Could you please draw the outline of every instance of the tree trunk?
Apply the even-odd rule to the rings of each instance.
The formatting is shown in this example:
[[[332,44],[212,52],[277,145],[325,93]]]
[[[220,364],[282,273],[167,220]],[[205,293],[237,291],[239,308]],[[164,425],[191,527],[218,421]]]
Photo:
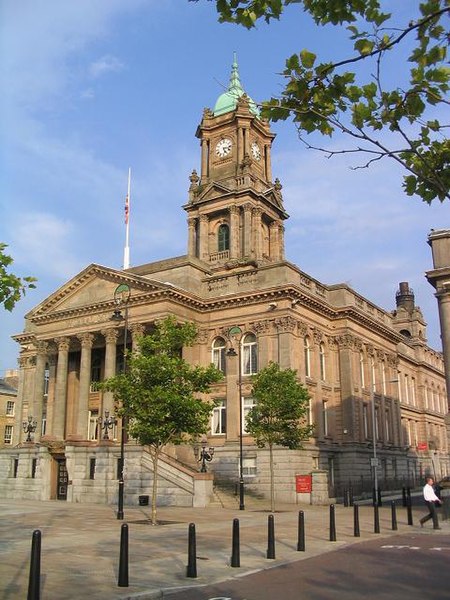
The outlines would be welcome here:
[[[152,502],[151,517],[151,521],[152,525],[157,525],[157,489],[158,485],[157,481],[158,469],[159,451],[155,451],[152,455],[153,463],[153,473],[152,496]]]
[[[274,476],[273,453],[273,448],[271,444],[269,446],[269,454],[270,476],[270,486],[271,508],[271,512],[275,512],[275,501],[274,480]]]

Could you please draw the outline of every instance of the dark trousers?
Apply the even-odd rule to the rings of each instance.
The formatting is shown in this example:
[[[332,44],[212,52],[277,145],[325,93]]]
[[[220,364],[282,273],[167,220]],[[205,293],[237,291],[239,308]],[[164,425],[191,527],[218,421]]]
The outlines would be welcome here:
[[[421,519],[420,518],[420,523],[422,524],[431,519],[432,519],[433,523],[433,528],[435,529],[439,528],[438,517],[435,505],[433,501],[428,501],[426,502],[429,512],[430,513]]]

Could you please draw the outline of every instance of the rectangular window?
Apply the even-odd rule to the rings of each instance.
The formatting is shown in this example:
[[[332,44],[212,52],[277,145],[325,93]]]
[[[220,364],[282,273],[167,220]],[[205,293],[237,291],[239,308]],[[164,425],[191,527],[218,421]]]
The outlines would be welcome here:
[[[257,344],[248,344],[243,346],[243,375],[257,374]]]
[[[256,463],[256,457],[246,458],[245,456],[243,459],[243,467],[242,465],[243,476],[256,476],[257,472]]]
[[[50,372],[47,364],[44,373],[44,396],[48,396]]]
[[[15,412],[15,402],[11,400],[9,400],[7,401],[6,412],[6,416],[14,416]]]
[[[386,387],[386,366],[384,362],[382,362],[382,385],[383,395],[386,395],[387,392]]]
[[[389,441],[390,439],[390,413],[388,409],[386,409],[385,412],[385,429],[386,441]]]
[[[247,433],[246,426],[246,422],[247,416],[249,412],[256,404],[256,403],[255,399],[251,398],[243,398],[242,401],[242,409],[243,429],[243,433]]]
[[[219,400],[217,405],[214,407],[212,416],[211,431],[213,435],[218,435],[226,433],[226,400]]]
[[[364,439],[368,439],[369,438],[368,419],[368,412],[369,408],[367,404],[363,404],[363,427]]]
[[[323,434],[325,438],[329,435],[329,431],[328,414],[327,401],[323,399],[322,404],[322,416]]]
[[[37,458],[33,458],[32,460],[31,469],[31,478],[34,479],[36,478],[37,462]]]
[[[404,381],[405,385],[404,390],[405,388],[405,401],[408,405],[409,403],[409,381],[408,376],[406,373],[404,376]]]
[[[96,463],[96,459],[94,458],[90,458],[89,463],[89,479],[94,481],[95,477]]]
[[[375,363],[374,358],[371,358],[371,367],[372,385],[372,389],[374,393],[376,390],[376,374]]]
[[[8,445],[12,444],[13,434],[13,425],[6,425],[5,427],[4,440],[4,444],[7,445]]]
[[[41,424],[41,434],[43,437],[46,433],[46,414],[43,414]]]
[[[411,385],[410,394],[412,406],[416,404],[415,393],[415,379],[413,376],[411,379]]]
[[[379,407],[375,407],[375,421],[374,425],[375,429],[375,439],[378,440],[380,439],[380,433],[381,429],[380,424],[380,414]]]
[[[18,458],[14,458],[13,461],[13,477],[16,478],[17,478],[19,464],[19,460]]]
[[[98,416],[98,410],[90,411],[89,412],[88,435],[89,441],[95,441],[99,439],[99,434],[98,427],[99,429]]]

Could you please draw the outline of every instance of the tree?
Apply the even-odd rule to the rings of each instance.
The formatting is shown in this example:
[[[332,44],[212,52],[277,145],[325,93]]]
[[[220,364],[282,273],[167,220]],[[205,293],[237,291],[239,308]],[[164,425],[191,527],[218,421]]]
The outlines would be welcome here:
[[[296,371],[291,369],[281,370],[277,363],[271,362],[253,378],[253,387],[252,394],[257,403],[249,410],[246,423],[246,431],[253,436],[258,447],[262,448],[267,446],[269,450],[270,484],[271,496],[271,511],[275,511],[273,447],[279,445],[293,449],[301,448],[301,442],[306,439],[312,434],[313,426],[305,423],[309,404],[309,395],[307,389],[298,382]]]
[[[7,271],[13,262],[13,258],[5,253],[8,244],[0,243],[0,302],[4,307],[7,310],[11,312],[16,304],[26,292],[27,289],[33,289],[36,287],[33,283],[37,280],[33,277],[27,277],[21,278]]]
[[[127,421],[129,434],[142,445],[148,447],[153,465],[152,509],[151,520],[153,525],[157,525],[157,492],[158,462],[163,448],[168,444],[178,445],[207,432],[212,407],[211,403],[198,398],[197,394],[208,393],[211,385],[221,379],[222,373],[212,365],[207,367],[191,366],[181,356],[182,346],[192,346],[198,333],[194,323],[177,324],[175,317],[169,317],[157,323],[153,332],[140,338],[138,350],[130,354],[127,361],[127,370],[99,384],[101,389],[113,392],[116,404],[117,414]]]
[[[273,121],[292,119],[298,130],[300,140],[309,148],[319,150],[329,156],[348,153],[366,156],[355,168],[365,168],[385,158],[393,159],[404,168],[403,187],[408,196],[416,195],[429,204],[435,199],[442,201],[450,198],[450,144],[445,132],[450,124],[441,121],[448,113],[448,96],[450,72],[446,61],[449,32],[444,27],[450,11],[450,0],[410,0],[408,20],[402,23],[403,3],[383,3],[393,9],[391,13],[382,12],[380,0],[215,0],[220,21],[240,24],[250,29],[262,18],[267,22],[281,17],[288,5],[297,5],[312,17],[316,25],[345,25],[353,47],[352,55],[336,60],[318,60],[317,53],[304,49],[288,58],[283,73],[285,84],[282,94],[263,103],[262,115]],[[340,131],[349,144],[337,150],[318,147],[306,140],[314,131],[329,137]],[[389,88],[388,66],[395,72],[395,84]]]

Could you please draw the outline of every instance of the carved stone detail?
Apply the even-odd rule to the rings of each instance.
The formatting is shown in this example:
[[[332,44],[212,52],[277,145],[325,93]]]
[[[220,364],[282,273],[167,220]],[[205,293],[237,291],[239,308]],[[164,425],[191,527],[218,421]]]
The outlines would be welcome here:
[[[55,338],[55,343],[57,344],[58,350],[59,351],[69,351],[70,347],[70,338],[66,337],[57,337],[59,338]]]
[[[107,329],[101,330],[101,334],[104,336],[106,343],[116,343],[119,335],[119,330],[116,328],[111,328]]]
[[[308,331],[308,326],[303,321],[299,321],[298,324],[298,332],[299,336],[304,337],[307,335]]]
[[[272,323],[268,320],[263,320],[265,321],[260,321],[251,323],[251,328],[258,334],[262,334],[269,333]]]
[[[288,316],[287,316],[275,320],[274,324],[278,331],[285,332],[291,332],[295,331],[297,324],[297,320],[292,317]]]
[[[95,338],[94,334],[90,333],[85,333],[77,336],[77,337],[81,344],[81,347],[84,348],[88,349],[92,348],[93,343]]]
[[[343,334],[336,337],[337,345],[338,343],[339,348],[346,349],[352,349],[354,348],[355,340],[354,336],[350,334]]]

